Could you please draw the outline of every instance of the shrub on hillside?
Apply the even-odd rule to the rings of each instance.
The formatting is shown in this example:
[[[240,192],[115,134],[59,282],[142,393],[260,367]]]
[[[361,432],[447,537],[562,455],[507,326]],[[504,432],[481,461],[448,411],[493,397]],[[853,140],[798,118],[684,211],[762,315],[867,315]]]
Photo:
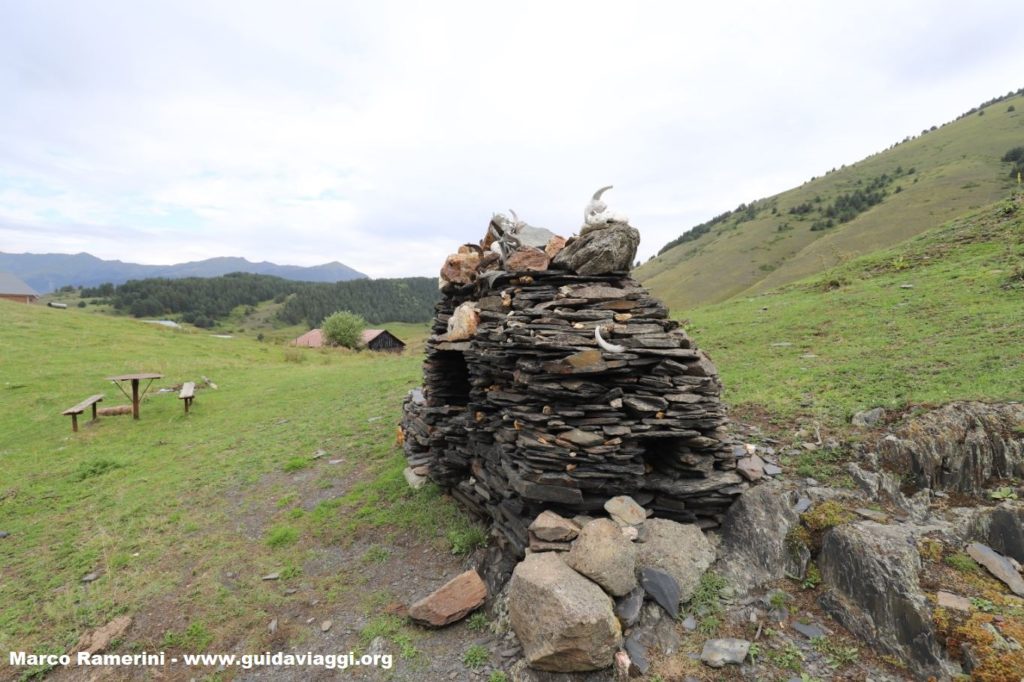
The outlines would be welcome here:
[[[338,311],[327,317],[323,322],[321,328],[326,339],[332,344],[354,349],[360,345],[362,332],[366,326],[366,322],[363,317],[349,311]]]

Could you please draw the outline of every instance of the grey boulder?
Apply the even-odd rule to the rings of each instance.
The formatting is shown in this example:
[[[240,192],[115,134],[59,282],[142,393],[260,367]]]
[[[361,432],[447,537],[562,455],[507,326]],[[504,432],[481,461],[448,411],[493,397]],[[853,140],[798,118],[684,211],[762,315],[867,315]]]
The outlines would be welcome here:
[[[565,247],[556,255],[551,264],[553,268],[569,270],[585,276],[628,271],[633,265],[640,240],[639,232],[629,225],[618,223],[610,223],[603,226],[588,227],[581,231],[581,235],[569,241]]]
[[[635,570],[637,553],[636,546],[623,535],[618,525],[609,519],[597,519],[585,525],[564,560],[573,569],[597,583],[613,596],[623,596],[631,592],[637,585]]]
[[[644,542],[638,544],[637,569],[654,568],[670,574],[679,584],[681,602],[686,602],[690,600],[703,574],[715,559],[715,553],[710,543],[699,528],[693,524],[682,524],[666,519],[649,519],[644,524]]]
[[[611,666],[622,639],[620,625],[613,612],[612,600],[594,583],[575,572],[554,553],[530,554],[516,567],[509,585],[509,615],[511,627],[522,645],[527,663],[538,670],[565,672],[597,670]]]

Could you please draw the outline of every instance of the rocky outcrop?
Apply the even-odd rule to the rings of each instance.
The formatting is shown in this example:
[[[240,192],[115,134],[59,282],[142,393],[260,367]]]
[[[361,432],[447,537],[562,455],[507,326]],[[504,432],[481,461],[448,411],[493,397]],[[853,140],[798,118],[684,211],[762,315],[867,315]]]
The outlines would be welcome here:
[[[903,475],[904,485],[916,489],[950,490],[977,495],[1001,479],[1024,477],[1024,433],[1020,430],[1024,421],[1024,405],[1018,403],[1004,404],[989,404],[977,402],[954,402],[915,418],[881,440],[876,447],[883,465]]]
[[[622,631],[614,614],[612,600],[599,587],[570,568],[554,553],[530,554],[516,567],[509,585],[509,614],[511,626],[523,647],[528,665],[539,670],[562,672],[597,670],[611,666],[615,655],[622,643]]]
[[[728,580],[738,592],[743,593],[784,578],[788,575],[802,577],[810,557],[806,547],[789,539],[791,530],[799,524],[799,516],[794,507],[793,494],[778,483],[772,482],[749,489],[739,496],[724,519],[721,529],[721,542],[718,549],[719,556],[716,566],[717,572]]]
[[[945,670],[927,599],[919,587],[918,576],[921,564],[912,533],[906,528],[864,521],[835,527],[826,534],[819,560],[824,585],[827,589],[821,600],[823,608],[845,627],[866,641],[875,649],[903,660],[924,678],[929,675],[944,676]]]
[[[567,564],[581,574],[594,581],[610,594],[617,597],[625,596],[637,586],[637,581],[635,568],[637,551],[634,544],[623,535],[618,525],[609,519],[596,519],[585,525],[565,558]]]
[[[690,600],[704,572],[714,561],[715,553],[710,543],[699,528],[693,524],[681,524],[665,519],[650,519],[644,523],[644,541],[638,544],[637,567],[640,571],[645,568],[656,568],[672,576],[678,584],[680,591],[680,601],[684,603]]]

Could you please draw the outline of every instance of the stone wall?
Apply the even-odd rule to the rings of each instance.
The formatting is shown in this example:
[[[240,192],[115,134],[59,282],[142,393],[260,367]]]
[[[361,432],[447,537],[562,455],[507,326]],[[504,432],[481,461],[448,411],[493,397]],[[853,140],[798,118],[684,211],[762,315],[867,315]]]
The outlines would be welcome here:
[[[568,515],[601,511],[608,498],[629,494],[653,515],[714,528],[732,501],[747,485],[736,470],[737,458],[747,454],[730,442],[716,367],[668,314],[666,307],[623,271],[581,275],[572,269],[548,269],[548,258],[522,258],[513,253],[496,262],[482,246],[467,245],[449,259],[442,278],[444,298],[438,303],[424,363],[424,386],[407,397],[403,422],[404,445],[410,468],[439,484],[470,510],[493,521],[500,538],[520,557],[530,542],[527,526],[544,509]],[[509,271],[516,262],[530,262],[536,270]]]

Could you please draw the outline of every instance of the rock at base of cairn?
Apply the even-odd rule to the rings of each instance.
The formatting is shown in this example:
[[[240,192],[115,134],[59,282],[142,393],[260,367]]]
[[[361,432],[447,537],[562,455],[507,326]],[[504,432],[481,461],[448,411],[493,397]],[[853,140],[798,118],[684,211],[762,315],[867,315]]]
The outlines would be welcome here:
[[[569,568],[555,553],[530,554],[514,571],[509,588],[509,613],[511,626],[523,647],[528,664],[535,669],[557,672],[598,670],[610,666],[621,644],[621,628],[613,612],[613,601],[596,585]]]

